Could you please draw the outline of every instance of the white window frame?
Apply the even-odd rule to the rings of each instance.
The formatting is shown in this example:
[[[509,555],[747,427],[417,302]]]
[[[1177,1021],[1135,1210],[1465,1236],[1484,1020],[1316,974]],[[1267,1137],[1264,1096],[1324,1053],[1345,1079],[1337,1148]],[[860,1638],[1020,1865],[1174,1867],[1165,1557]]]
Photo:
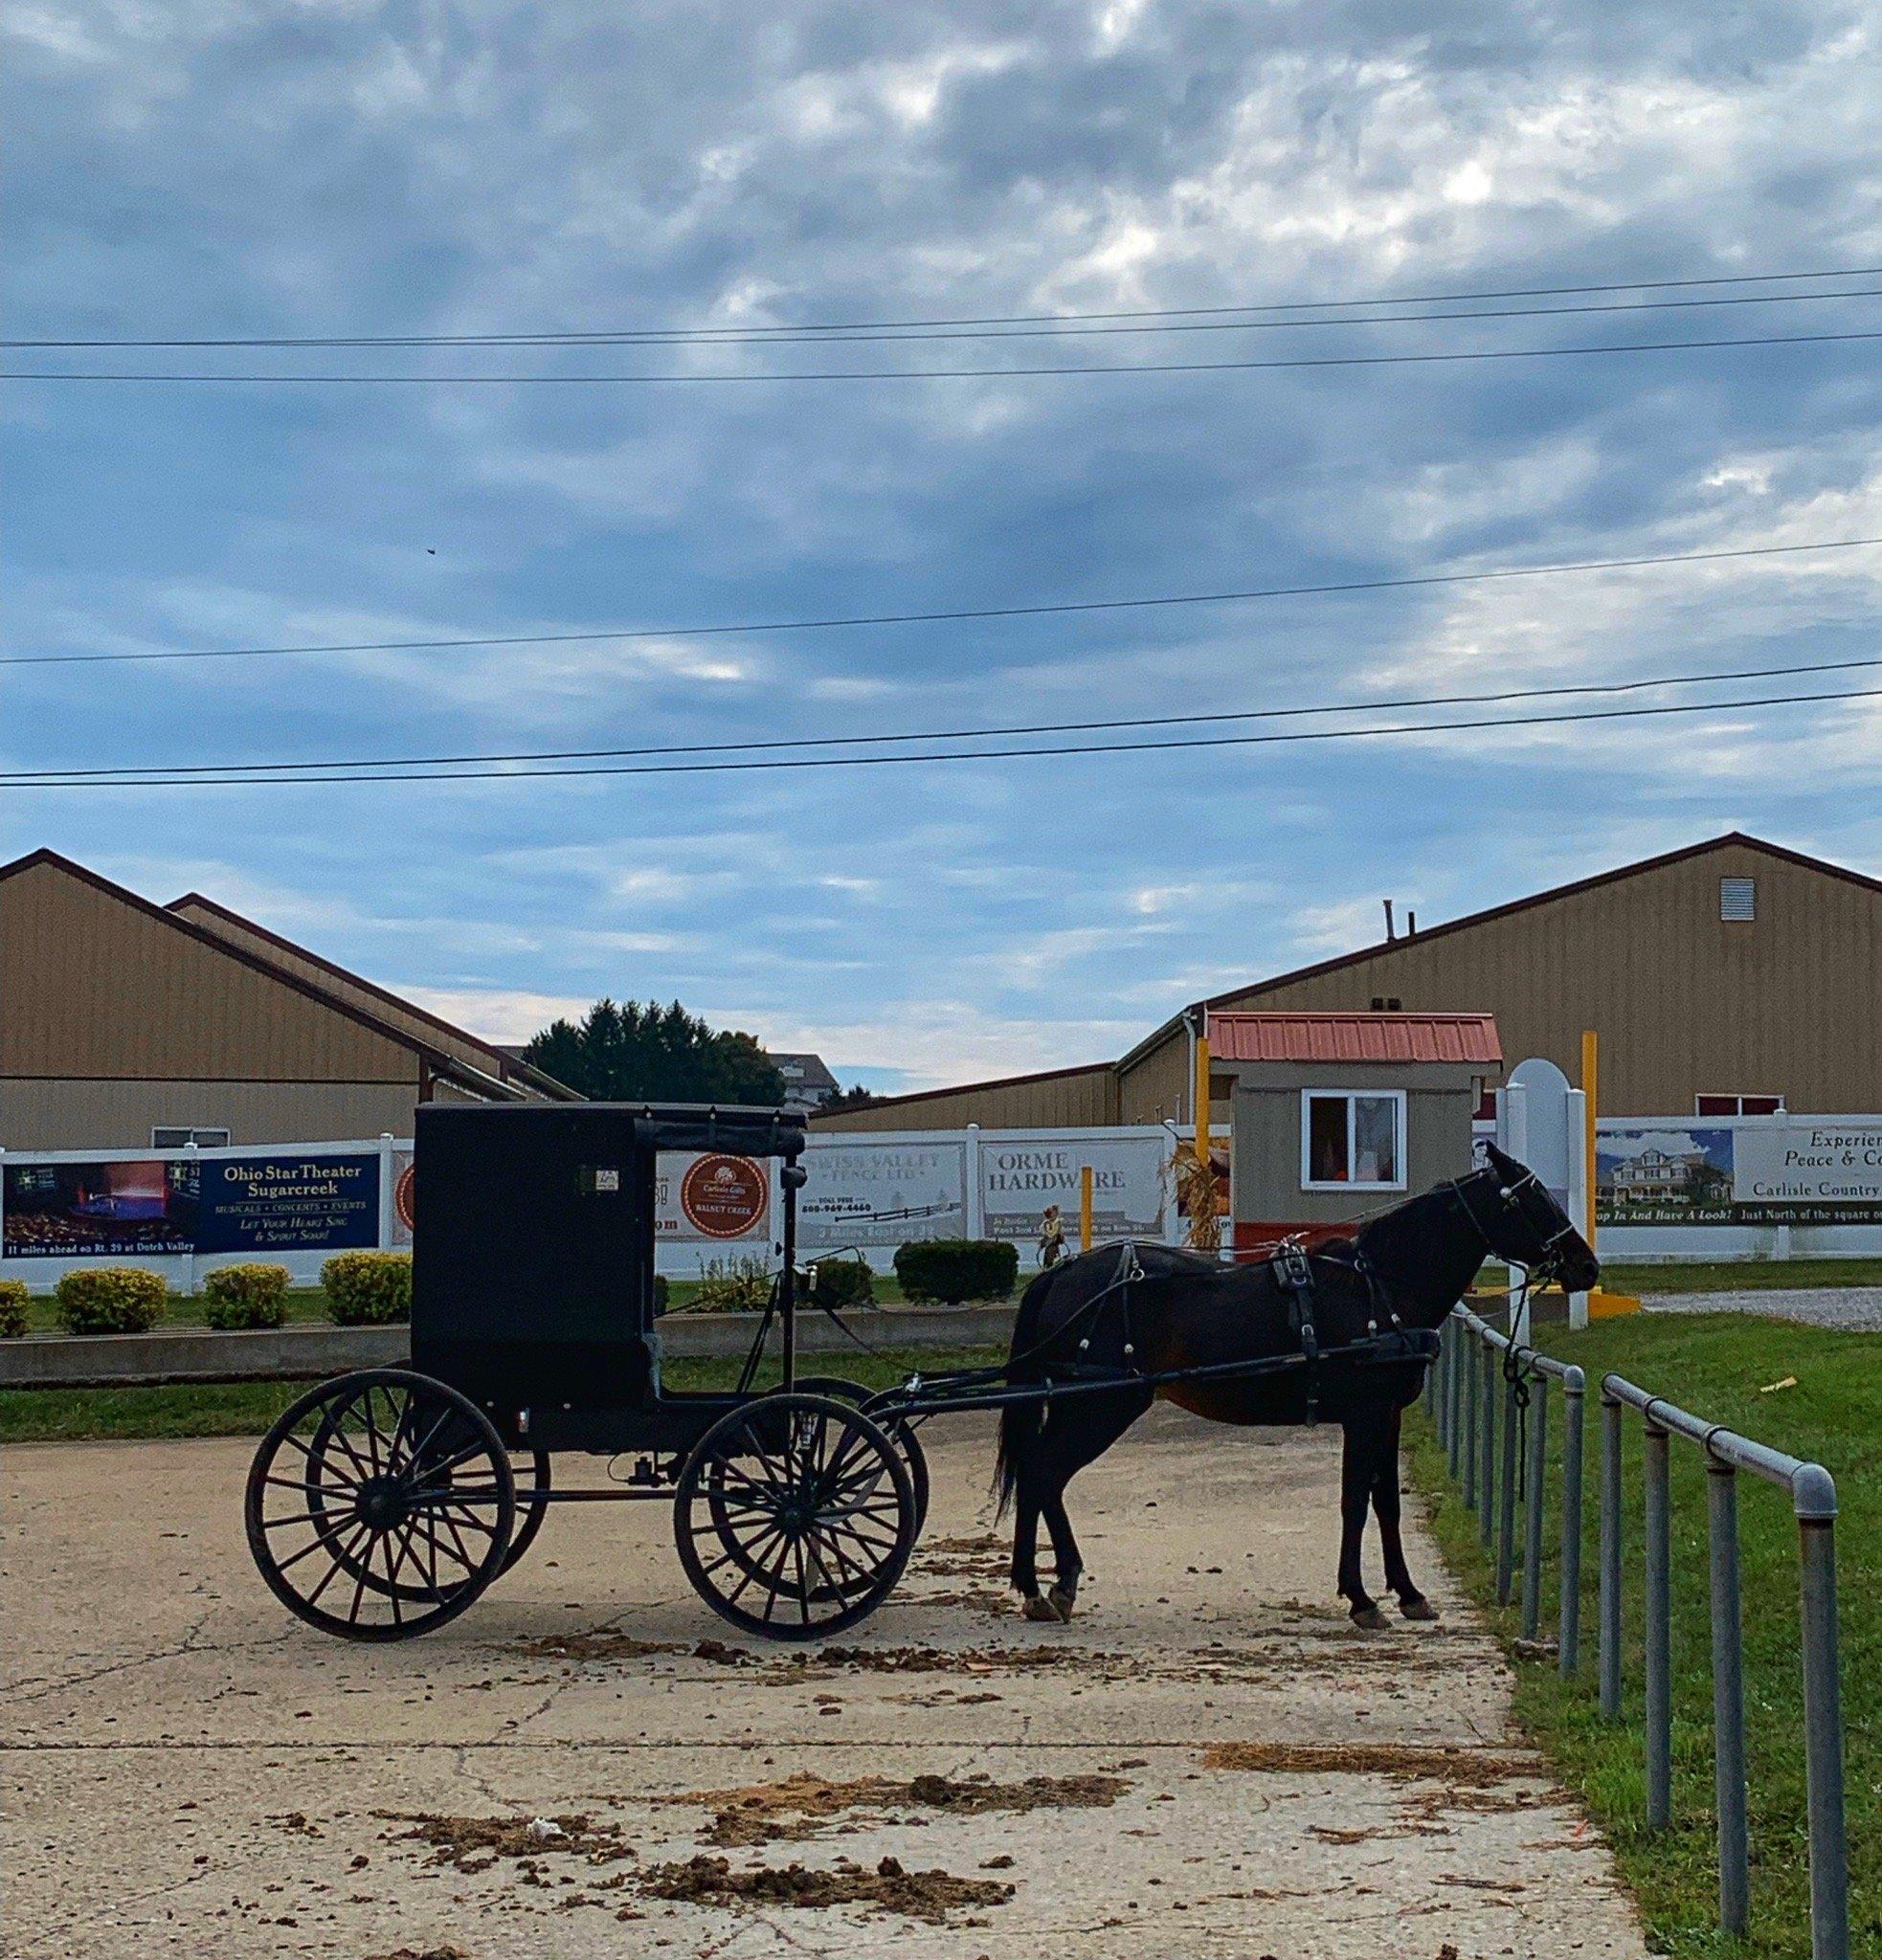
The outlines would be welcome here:
[[[1304,1192],[1333,1192],[1359,1191],[1400,1192],[1407,1190],[1407,1092],[1403,1089],[1317,1085],[1300,1090],[1299,1124],[1299,1156],[1300,1187]],[[1351,1106],[1355,1098],[1391,1101],[1395,1105],[1395,1155],[1399,1175],[1395,1181],[1318,1181],[1311,1177],[1311,1101],[1316,1098],[1348,1101],[1348,1164],[1350,1171],[1356,1132]]]
[[[227,1147],[231,1142],[231,1135],[227,1126],[205,1126],[179,1125],[151,1125],[151,1146],[152,1149],[176,1149],[188,1147],[192,1144],[197,1147]],[[183,1144],[165,1144],[158,1141],[159,1132],[165,1130],[184,1132],[185,1140]]]

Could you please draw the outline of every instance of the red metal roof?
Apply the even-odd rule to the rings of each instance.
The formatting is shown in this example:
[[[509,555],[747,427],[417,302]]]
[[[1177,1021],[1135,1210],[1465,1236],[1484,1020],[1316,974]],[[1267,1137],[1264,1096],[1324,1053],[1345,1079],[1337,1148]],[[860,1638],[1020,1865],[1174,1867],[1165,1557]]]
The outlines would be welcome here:
[[[1457,1063],[1501,1066],[1502,1051],[1492,1013],[1214,1012],[1207,1014],[1206,1029],[1213,1059],[1255,1062]]]

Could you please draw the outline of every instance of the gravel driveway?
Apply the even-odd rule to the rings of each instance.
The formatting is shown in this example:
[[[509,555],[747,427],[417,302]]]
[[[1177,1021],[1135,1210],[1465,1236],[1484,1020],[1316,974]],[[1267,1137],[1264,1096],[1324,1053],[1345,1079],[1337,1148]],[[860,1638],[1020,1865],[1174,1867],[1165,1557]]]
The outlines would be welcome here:
[[[1749,1289],[1744,1291],[1642,1295],[1644,1311],[1659,1313],[1741,1312],[1786,1319],[1840,1331],[1868,1332],[1882,1331],[1882,1287]]]

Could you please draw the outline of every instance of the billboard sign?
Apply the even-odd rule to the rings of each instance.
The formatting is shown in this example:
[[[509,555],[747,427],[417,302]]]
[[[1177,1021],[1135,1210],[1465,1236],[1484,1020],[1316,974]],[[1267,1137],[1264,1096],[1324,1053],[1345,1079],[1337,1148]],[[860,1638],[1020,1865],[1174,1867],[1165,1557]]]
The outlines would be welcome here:
[[[962,1237],[966,1231],[966,1145],[958,1140],[883,1142],[864,1137],[818,1137],[802,1159],[809,1179],[798,1200],[798,1243],[807,1251],[832,1252],[851,1248],[895,1247],[911,1240]]]
[[[983,1139],[980,1150],[981,1203],[985,1236],[1021,1241],[1037,1237],[1046,1207],[1059,1206],[1070,1236],[1075,1235],[1081,1201],[1081,1171],[1087,1164],[1093,1170],[1093,1230],[1095,1238],[1164,1237],[1169,1189],[1166,1169],[1174,1148],[1170,1135],[1159,1127],[1128,1134],[1002,1133]]]
[[[44,1163],[6,1163],[0,1190],[0,1256],[10,1258],[123,1256],[149,1257],[190,1253],[196,1245],[199,1162],[151,1158]]]
[[[200,1164],[200,1190],[195,1250],[207,1254],[373,1248],[379,1244],[381,1163],[378,1153],[297,1152],[290,1150],[260,1155],[204,1157]]]
[[[1882,1224],[1882,1123],[1831,1119],[1760,1119],[1736,1126],[1599,1125],[1597,1144],[1597,1223],[1618,1226],[1830,1226]]]

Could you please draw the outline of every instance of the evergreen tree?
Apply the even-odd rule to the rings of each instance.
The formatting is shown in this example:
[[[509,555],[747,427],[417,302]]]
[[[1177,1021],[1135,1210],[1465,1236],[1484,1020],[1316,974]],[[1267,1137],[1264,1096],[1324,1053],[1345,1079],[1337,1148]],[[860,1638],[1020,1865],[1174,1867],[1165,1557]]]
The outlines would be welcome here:
[[[593,1100],[776,1105],[784,1099],[784,1080],[755,1038],[741,1032],[716,1031],[678,1003],[617,1004],[604,997],[576,1023],[562,1017],[537,1035],[524,1050],[524,1059]]]

